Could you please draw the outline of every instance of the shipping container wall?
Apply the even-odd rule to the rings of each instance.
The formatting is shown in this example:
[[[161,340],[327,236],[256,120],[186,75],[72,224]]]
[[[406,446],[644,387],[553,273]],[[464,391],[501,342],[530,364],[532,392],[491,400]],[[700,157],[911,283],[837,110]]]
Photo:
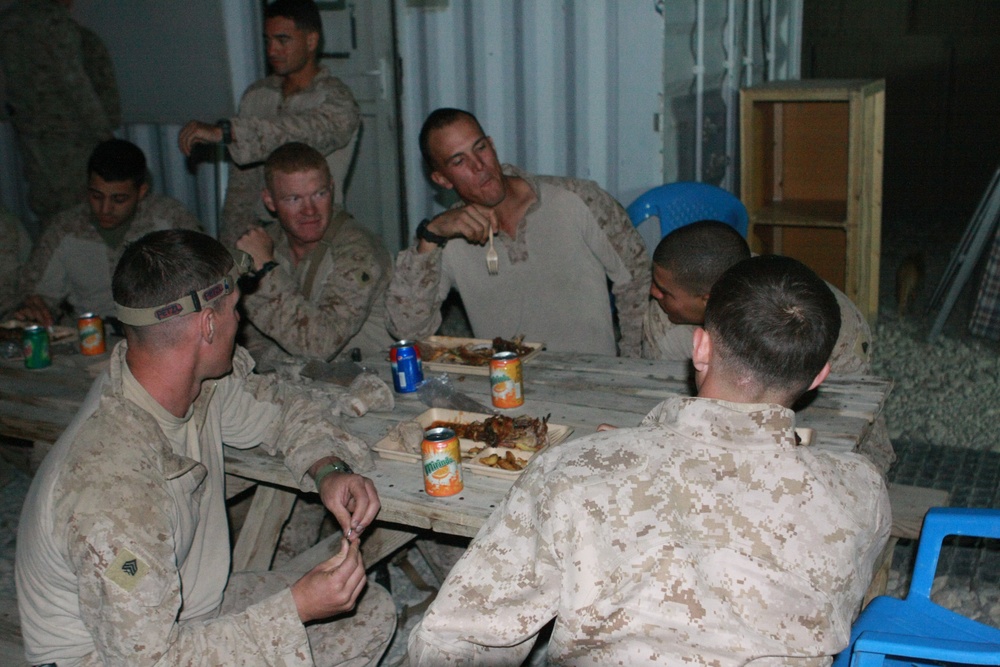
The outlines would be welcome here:
[[[402,66],[401,113],[407,212],[410,229],[451,202],[450,194],[431,186],[421,168],[417,137],[423,120],[435,107],[454,106],[474,112],[493,139],[501,159],[533,172],[593,179],[626,205],[650,187],[673,180],[706,180],[735,190],[737,92],[740,85],[772,78],[798,77],[798,35],[801,23],[801,0],[663,1],[513,0],[499,3],[470,0],[397,0],[397,38]]]

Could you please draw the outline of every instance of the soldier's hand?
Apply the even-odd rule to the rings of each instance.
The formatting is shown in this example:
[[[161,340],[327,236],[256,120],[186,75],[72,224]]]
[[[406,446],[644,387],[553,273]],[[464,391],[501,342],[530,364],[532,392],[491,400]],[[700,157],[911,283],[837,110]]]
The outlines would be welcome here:
[[[459,208],[448,210],[431,220],[427,227],[428,231],[447,238],[463,237],[472,243],[482,245],[488,241],[490,227],[496,233],[499,229],[499,221],[494,209],[474,204],[470,204]],[[426,241],[421,240],[418,252],[427,252],[433,249],[435,245]]]
[[[367,581],[359,544],[343,540],[340,552],[326,561],[318,565],[292,585],[291,590],[300,619],[304,623],[313,620],[328,618],[351,610]]]
[[[26,296],[20,308],[14,313],[13,317],[18,320],[37,323],[46,327],[54,325],[54,319],[47,305],[41,297],[35,294]]]
[[[324,477],[318,490],[322,501],[338,522],[346,536],[350,533],[352,542],[357,542],[360,538],[360,533],[373,522],[380,508],[380,502],[374,483],[369,479],[360,475],[334,472]]]
[[[274,246],[273,241],[266,231],[261,227],[252,227],[240,236],[236,242],[236,248],[250,254],[254,260],[255,270],[260,270],[264,264],[274,259],[273,250]]]
[[[223,139],[223,133],[221,128],[216,126],[198,121],[189,121],[181,130],[179,134],[178,142],[180,149],[186,156],[190,156],[191,152],[196,144],[203,143],[220,143]]]

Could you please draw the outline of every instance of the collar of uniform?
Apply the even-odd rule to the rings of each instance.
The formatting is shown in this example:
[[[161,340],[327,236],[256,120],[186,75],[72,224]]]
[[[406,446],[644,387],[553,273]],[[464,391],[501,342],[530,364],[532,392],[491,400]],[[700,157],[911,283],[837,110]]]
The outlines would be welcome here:
[[[674,397],[667,399],[651,411],[643,421],[644,425],[661,424],[688,438],[700,441],[709,439],[714,443],[724,447],[730,445],[741,450],[756,448],[795,448],[795,412],[777,404],[749,404],[694,397]]]

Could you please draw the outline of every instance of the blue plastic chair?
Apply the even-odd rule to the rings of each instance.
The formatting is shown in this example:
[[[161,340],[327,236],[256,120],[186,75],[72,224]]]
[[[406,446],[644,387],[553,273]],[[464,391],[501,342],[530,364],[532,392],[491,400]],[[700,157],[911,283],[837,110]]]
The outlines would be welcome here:
[[[834,660],[833,667],[916,666],[948,664],[961,665],[1000,665],[1000,630],[977,622],[939,606],[929,599],[943,540],[949,535],[1000,538],[1000,510],[957,508],[931,508],[924,520],[910,588],[905,599],[878,596],[864,609],[852,628],[851,644]]]
[[[660,239],[677,228],[700,220],[711,219],[727,223],[735,229],[745,238],[748,231],[748,214],[746,208],[739,199],[724,189],[706,183],[682,181],[662,185],[651,189],[639,197],[626,210],[634,226],[638,226],[650,216],[658,216],[660,224]]]

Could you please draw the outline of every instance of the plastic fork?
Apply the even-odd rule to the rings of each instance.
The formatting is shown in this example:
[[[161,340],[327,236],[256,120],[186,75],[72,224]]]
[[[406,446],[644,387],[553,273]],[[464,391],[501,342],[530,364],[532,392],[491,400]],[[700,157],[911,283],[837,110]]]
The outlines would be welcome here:
[[[486,261],[489,275],[497,275],[499,272],[499,259],[498,254],[494,247],[494,242],[492,224],[489,228],[489,248],[486,254]]]

